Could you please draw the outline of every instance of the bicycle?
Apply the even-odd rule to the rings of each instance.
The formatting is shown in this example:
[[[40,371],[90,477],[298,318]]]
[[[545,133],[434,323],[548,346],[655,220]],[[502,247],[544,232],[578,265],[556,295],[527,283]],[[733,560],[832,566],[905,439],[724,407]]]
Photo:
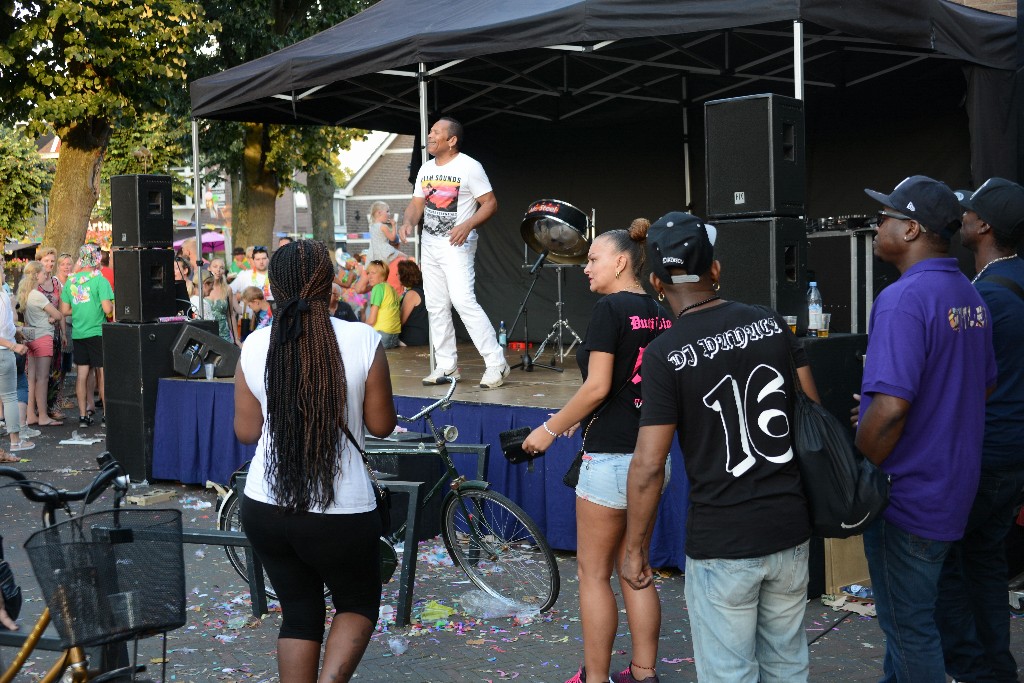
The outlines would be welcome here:
[[[424,419],[435,443],[427,451],[420,447],[410,449],[380,441],[366,444],[366,452],[372,463],[374,456],[438,454],[446,469],[420,502],[420,511],[447,485],[449,489],[441,504],[440,521],[441,534],[450,557],[475,585],[489,595],[510,604],[514,603],[545,612],[554,605],[560,591],[560,576],[555,557],[539,527],[520,506],[505,496],[491,489],[487,481],[468,479],[458,473],[446,444],[455,441],[459,433],[454,426],[435,427],[431,413],[449,408],[457,383],[455,379],[450,379],[451,386],[445,395],[412,417],[398,416],[399,420],[409,423]],[[239,531],[238,500],[232,488],[221,504],[218,519],[219,529]],[[233,548],[225,547],[230,563],[243,578],[247,577],[245,558]],[[403,538],[407,524],[403,525],[382,539],[390,549]],[[387,576],[395,570],[392,564]]]
[[[151,511],[177,515],[177,535],[158,525],[151,525],[148,529],[134,528],[123,522],[133,519],[137,511],[121,509],[120,504],[128,490],[129,480],[123,468],[107,451],[96,457],[101,470],[89,485],[78,491],[69,491],[41,481],[29,480],[22,471],[0,465],[0,476],[13,480],[0,488],[18,487],[30,501],[41,503],[43,532],[36,533],[25,543],[48,605],[25,636],[11,664],[0,673],[0,683],[10,683],[22,669],[32,652],[39,647],[51,619],[58,628],[62,650],[57,659],[39,682],[101,683],[118,680],[148,681],[134,676],[147,670],[144,665],[122,665],[127,655],[126,641],[135,637],[135,662],[138,655],[137,638],[150,630],[140,627],[152,602],[136,593],[125,592],[103,595],[106,604],[99,604],[101,590],[125,575],[121,565],[130,564],[152,551],[154,542],[163,546],[181,543],[180,513],[176,511]],[[111,512],[76,516],[69,505],[74,502],[83,502],[83,509],[96,500],[112,485],[115,494]],[[38,566],[56,567],[62,560],[75,561],[87,557],[109,561],[108,576],[99,577],[97,567],[54,568],[47,577],[41,575]],[[176,586],[171,596],[181,604],[174,605],[176,625],[160,624],[172,629],[185,624],[185,592],[182,560],[180,586]],[[97,648],[102,661],[99,670],[90,668],[86,648]],[[124,548],[144,544],[145,548],[130,557],[122,550],[111,552],[114,545]],[[57,508],[63,509],[70,519],[58,524],[55,517]],[[51,565],[40,556],[47,554],[59,556]],[[68,530],[75,537],[72,544],[58,545],[65,542]],[[58,612],[51,612],[52,598],[61,603]],[[80,543],[81,553],[72,552],[73,543]],[[166,638],[164,644],[164,678],[166,674]],[[36,548],[42,549],[42,555],[32,555]],[[135,624],[125,624],[126,614]],[[53,594],[46,589],[57,583]],[[22,632],[3,632],[17,636]],[[83,576],[91,569],[91,576]]]

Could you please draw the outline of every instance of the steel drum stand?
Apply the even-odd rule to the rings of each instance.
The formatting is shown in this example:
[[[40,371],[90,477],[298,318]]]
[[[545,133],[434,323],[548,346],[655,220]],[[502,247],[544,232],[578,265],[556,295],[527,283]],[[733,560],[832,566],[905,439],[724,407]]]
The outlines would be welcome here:
[[[562,368],[535,362],[535,358],[539,357],[539,353],[532,359],[529,354],[528,316],[527,303],[539,279],[542,265],[548,252],[544,251],[536,261],[530,271],[533,277],[532,281],[508,332],[508,337],[510,338],[518,323],[521,316],[524,322],[525,349],[520,362],[509,367],[513,369],[520,368],[527,372],[532,372],[534,365],[559,372],[563,372]]]
[[[556,305],[558,317],[547,337],[543,340],[533,358],[535,364],[536,359],[540,357],[548,343],[556,343],[558,351],[554,358],[557,362],[564,363],[564,357],[569,354],[576,345],[583,343],[581,338],[563,317],[563,295],[562,291],[564,276],[564,269],[571,266],[563,264],[550,264],[556,270],[557,298]],[[563,331],[567,331],[571,335],[573,340],[568,349],[564,347],[562,336]]]

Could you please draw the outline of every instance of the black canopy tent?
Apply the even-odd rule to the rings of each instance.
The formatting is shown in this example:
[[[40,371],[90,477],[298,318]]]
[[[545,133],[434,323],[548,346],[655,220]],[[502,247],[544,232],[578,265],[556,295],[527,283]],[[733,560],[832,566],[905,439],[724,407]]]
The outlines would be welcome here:
[[[1010,113],[1016,40],[1016,21],[940,0],[837,2],[826,0],[748,2],[737,0],[519,0],[454,0],[439,6],[412,0],[383,0],[343,23],[271,55],[192,83],[193,117],[297,124],[354,126],[421,134],[430,117],[450,113],[467,125],[467,152],[484,162],[502,205],[480,244],[478,290],[481,302],[495,320],[512,318],[517,302],[510,300],[508,282],[522,278],[523,247],[517,227],[529,202],[553,196],[597,212],[599,230],[622,226],[635,215],[652,216],[690,204],[700,211],[702,166],[702,102],[763,91],[806,97],[808,149],[808,216],[855,213],[869,204],[859,189],[868,185],[888,188],[909,173],[924,172],[967,187],[991,175],[1017,178],[1015,118]],[[538,290],[529,321],[534,339],[553,321],[550,292]],[[581,278],[568,278],[567,313],[585,315],[592,300]]]

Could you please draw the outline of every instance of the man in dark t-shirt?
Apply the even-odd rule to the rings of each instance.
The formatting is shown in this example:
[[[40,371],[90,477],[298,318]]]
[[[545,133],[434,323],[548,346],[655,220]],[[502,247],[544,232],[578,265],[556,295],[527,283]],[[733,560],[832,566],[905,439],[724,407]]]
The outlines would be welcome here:
[[[770,309],[721,300],[717,293],[720,268],[713,255],[714,229],[688,213],[673,212],[656,221],[648,235],[653,287],[667,297],[667,308],[680,318],[646,348],[642,364],[643,402],[638,440],[628,477],[626,551],[622,574],[631,587],[642,588],[650,583],[651,571],[641,545],[656,512],[666,455],[677,430],[690,485],[686,543],[686,601],[689,612],[698,678],[702,681],[807,681],[808,653],[803,627],[808,575],[809,516],[791,440],[793,381],[793,363],[810,396],[816,396],[803,348],[780,316]]]

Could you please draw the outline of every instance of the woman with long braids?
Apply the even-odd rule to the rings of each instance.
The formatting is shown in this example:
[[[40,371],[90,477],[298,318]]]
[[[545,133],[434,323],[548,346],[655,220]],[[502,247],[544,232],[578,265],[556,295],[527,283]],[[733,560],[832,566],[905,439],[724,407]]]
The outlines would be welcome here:
[[[284,245],[274,254],[269,267],[270,284],[278,309],[271,326],[249,334],[243,346],[235,380],[235,433],[241,442],[258,444],[245,487],[241,513],[242,524],[280,599],[283,616],[278,642],[279,675],[282,683],[349,682],[366,648],[377,620],[380,601],[379,538],[382,530],[371,481],[358,449],[346,436],[345,428],[361,443],[364,428],[376,437],[390,434],[396,423],[388,364],[377,332],[367,325],[331,319],[328,310],[334,272],[327,248],[322,243],[305,240]],[[318,680],[325,616],[323,584],[331,590],[335,611]]]

